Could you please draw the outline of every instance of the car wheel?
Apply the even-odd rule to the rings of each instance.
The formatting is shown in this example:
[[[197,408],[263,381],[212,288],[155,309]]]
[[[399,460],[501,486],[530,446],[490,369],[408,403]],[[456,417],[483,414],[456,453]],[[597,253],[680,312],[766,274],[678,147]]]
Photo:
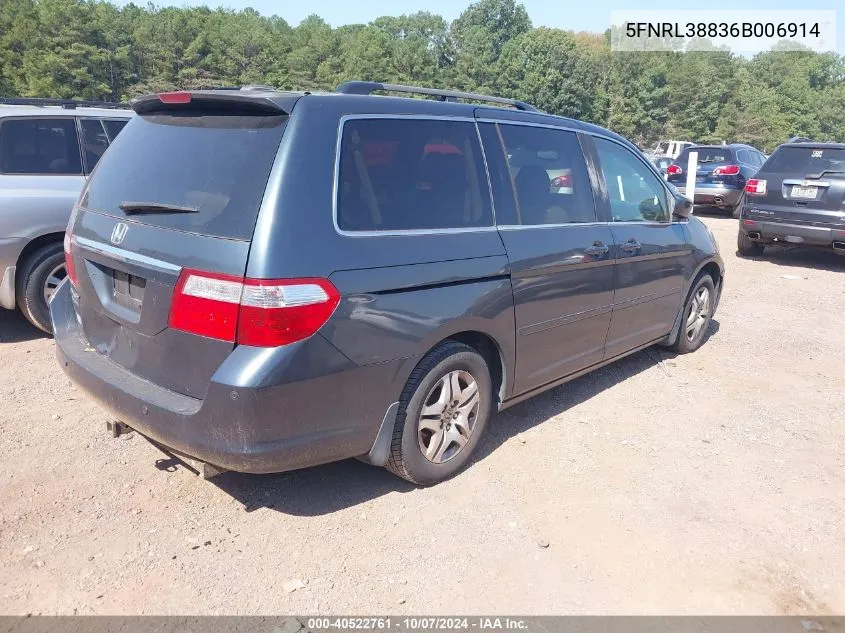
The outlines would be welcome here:
[[[716,298],[714,282],[709,275],[703,274],[695,283],[684,306],[680,332],[672,350],[679,354],[689,353],[695,351],[703,344],[711,319]]]
[[[479,441],[491,413],[493,399],[490,373],[484,358],[469,346],[456,342],[447,342],[430,352],[413,371],[401,395],[387,467],[393,473],[415,484],[431,485],[452,477],[466,465]]]
[[[763,245],[750,239],[746,233],[740,230],[738,231],[737,246],[738,253],[743,256],[758,256],[762,254],[764,249]]]
[[[43,246],[30,255],[21,268],[17,277],[17,287],[16,291],[18,306],[29,322],[46,333],[52,333],[52,325],[49,312],[48,302],[53,293],[66,276],[66,271],[63,246],[60,242]]]

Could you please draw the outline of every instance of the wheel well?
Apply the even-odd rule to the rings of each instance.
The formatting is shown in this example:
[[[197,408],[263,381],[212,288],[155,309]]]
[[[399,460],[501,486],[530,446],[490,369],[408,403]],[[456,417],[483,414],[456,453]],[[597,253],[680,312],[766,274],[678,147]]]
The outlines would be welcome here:
[[[42,235],[28,242],[20,254],[17,261],[17,266],[19,269],[34,252],[46,245],[63,241],[65,233],[63,232],[55,232]]]
[[[504,387],[505,369],[503,356],[497,343],[489,336],[483,333],[475,331],[466,331],[451,336],[447,339],[462,343],[472,348],[482,356],[489,367],[494,390],[500,403],[504,396]]]
[[[715,288],[718,290],[721,284],[722,278],[720,269],[718,265],[714,262],[710,262],[703,267],[701,272],[709,274],[713,280]]]

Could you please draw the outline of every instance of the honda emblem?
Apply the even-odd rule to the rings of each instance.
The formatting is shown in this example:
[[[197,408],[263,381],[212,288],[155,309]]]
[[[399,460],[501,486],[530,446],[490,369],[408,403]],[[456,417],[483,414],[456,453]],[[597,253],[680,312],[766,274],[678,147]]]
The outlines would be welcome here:
[[[118,222],[114,227],[111,234],[110,240],[112,244],[118,245],[122,243],[128,231],[128,225],[122,222]]]

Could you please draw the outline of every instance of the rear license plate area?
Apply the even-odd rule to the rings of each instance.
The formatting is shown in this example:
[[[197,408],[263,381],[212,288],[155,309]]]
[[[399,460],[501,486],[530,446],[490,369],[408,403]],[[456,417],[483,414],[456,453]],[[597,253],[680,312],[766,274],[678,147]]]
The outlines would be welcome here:
[[[818,187],[808,186],[808,187],[793,185],[790,194],[792,198],[807,199],[812,200],[816,198],[817,192]]]
[[[115,302],[125,307],[135,311],[139,310],[142,302],[146,285],[146,279],[117,270],[112,269],[112,274],[113,296]]]

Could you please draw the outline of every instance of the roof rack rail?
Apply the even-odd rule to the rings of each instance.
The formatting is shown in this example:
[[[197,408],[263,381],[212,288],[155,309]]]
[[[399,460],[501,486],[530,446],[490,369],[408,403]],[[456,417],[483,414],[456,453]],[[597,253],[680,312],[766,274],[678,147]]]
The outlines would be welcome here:
[[[43,107],[44,106],[58,106],[67,109],[74,109],[78,107],[96,107],[101,108],[124,109],[129,107],[129,104],[100,101],[46,98],[39,98],[17,97],[4,98],[0,97],[0,104],[7,105],[23,105]]]
[[[454,101],[461,99],[510,105],[521,111],[538,112],[537,108],[525,102],[513,99],[460,91],[448,90],[365,81],[347,81],[337,86],[336,92],[344,94],[369,95],[373,92],[379,91],[427,95],[437,97],[441,101]]]
[[[789,143],[805,143],[814,142],[813,139],[807,138],[809,137],[797,136],[793,136],[786,142]]]

